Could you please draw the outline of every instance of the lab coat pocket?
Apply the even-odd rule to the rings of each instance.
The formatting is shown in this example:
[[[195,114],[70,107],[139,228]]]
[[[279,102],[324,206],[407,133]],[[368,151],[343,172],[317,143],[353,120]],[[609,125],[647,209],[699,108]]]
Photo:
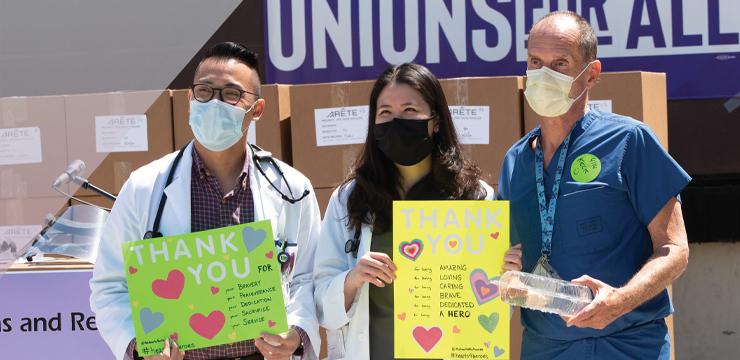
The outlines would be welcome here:
[[[613,215],[615,211],[623,211],[619,205],[619,191],[605,186],[581,190],[564,195],[558,199],[556,211],[556,218],[553,236],[554,248],[561,246],[565,253],[572,256],[585,255],[609,250],[614,248],[617,244],[615,236],[618,232],[613,220],[617,218]]]
[[[341,328],[336,330],[327,330],[327,352],[329,360],[341,360],[345,359],[346,354],[345,347],[345,335],[349,326],[345,326]]]

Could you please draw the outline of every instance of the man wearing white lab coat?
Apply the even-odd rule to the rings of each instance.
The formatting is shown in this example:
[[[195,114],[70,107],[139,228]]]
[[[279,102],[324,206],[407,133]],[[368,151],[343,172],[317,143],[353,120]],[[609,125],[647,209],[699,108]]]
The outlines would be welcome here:
[[[284,269],[283,278],[289,332],[278,335],[265,334],[253,342],[242,342],[242,353],[237,354],[230,348],[213,352],[222,356],[178,350],[176,339],[166,340],[163,353],[145,359],[251,359],[257,350],[267,359],[288,359],[295,354],[307,359],[317,359],[320,342],[313,293],[312,269],[320,225],[320,214],[310,181],[297,171],[276,159],[277,165],[254,158],[254,152],[247,143],[245,133],[251,121],[258,121],[266,104],[258,95],[260,86],[255,54],[238,44],[222,43],[209,50],[197,69],[190,95],[191,109],[190,123],[196,139],[184,148],[182,158],[174,165],[175,152],[134,171],[122,188],[103,231],[98,255],[90,285],[92,290],[91,307],[96,312],[99,331],[118,359],[129,359],[135,346],[135,336],[120,243],[144,238],[146,232],[152,229],[162,193],[167,195],[158,232],[163,236],[191,233],[191,214],[199,214],[190,198],[197,184],[190,180],[197,177],[196,166],[213,180],[211,189],[220,187],[224,200],[237,191],[251,191],[249,204],[253,204],[253,221],[271,220],[275,238],[286,239],[298,245],[285,249],[295,261]],[[170,186],[164,187],[172,166],[176,166]],[[244,209],[244,204],[232,217],[238,218]]]

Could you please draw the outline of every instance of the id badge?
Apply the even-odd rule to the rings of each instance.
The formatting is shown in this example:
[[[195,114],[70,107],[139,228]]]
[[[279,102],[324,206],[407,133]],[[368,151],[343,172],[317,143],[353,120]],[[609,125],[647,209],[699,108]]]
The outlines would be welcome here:
[[[556,279],[563,280],[558,274],[556,270],[549,264],[549,260],[547,256],[543,255],[539,259],[532,272],[532,274],[546,277]]]

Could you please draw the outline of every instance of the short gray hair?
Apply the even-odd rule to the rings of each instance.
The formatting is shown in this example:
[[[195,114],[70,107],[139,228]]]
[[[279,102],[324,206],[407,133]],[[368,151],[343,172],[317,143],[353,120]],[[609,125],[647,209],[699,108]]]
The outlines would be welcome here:
[[[552,12],[547,14],[534,24],[533,29],[542,22],[549,21],[548,19],[559,17],[564,17],[569,18],[575,21],[579,30],[579,39],[577,45],[578,50],[582,56],[582,60],[584,65],[596,60],[598,40],[592,27],[586,19],[574,12],[566,10]]]

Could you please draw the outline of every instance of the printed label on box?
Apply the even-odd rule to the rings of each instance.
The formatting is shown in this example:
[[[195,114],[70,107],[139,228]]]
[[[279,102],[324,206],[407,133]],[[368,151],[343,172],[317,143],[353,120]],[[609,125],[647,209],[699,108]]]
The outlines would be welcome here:
[[[317,146],[330,146],[339,145],[360,144],[364,143],[367,135],[369,112],[369,106],[353,106],[351,107],[315,109],[315,122]]]
[[[26,127],[24,128],[12,128],[0,129],[0,165],[42,163],[42,155],[40,131],[39,127]]]
[[[41,225],[27,225],[23,226],[0,226],[0,264],[15,260],[16,253],[22,250],[43,228]]]
[[[489,127],[490,121],[489,110],[489,106],[449,106],[453,122],[457,132],[459,140],[461,144],[480,144],[485,145],[489,144]]]
[[[588,107],[592,110],[598,110],[603,112],[607,112],[611,113],[612,111],[612,100],[589,100],[588,105]]]
[[[96,150],[98,153],[121,152],[131,152],[148,151],[147,115],[118,115],[116,116],[95,116],[96,136]]]

